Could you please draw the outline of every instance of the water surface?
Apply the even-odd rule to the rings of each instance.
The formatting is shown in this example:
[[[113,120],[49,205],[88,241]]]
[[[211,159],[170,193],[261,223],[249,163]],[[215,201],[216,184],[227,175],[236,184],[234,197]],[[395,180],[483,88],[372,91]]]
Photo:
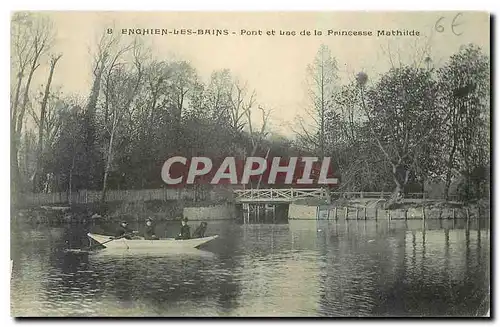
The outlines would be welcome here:
[[[489,304],[490,232],[485,221],[429,221],[424,224],[420,221],[350,221],[346,222],[318,221],[291,221],[285,224],[240,225],[226,221],[209,223],[207,234],[219,234],[220,238],[202,247],[202,251],[179,253],[134,253],[123,251],[119,253],[77,254],[64,251],[69,246],[79,248],[88,244],[85,234],[89,231],[104,233],[111,226],[60,225],[56,226],[12,224],[11,253],[13,264],[11,283],[11,311],[13,316],[311,316],[470,316],[481,315]],[[159,235],[174,236],[179,230],[178,223],[162,223],[157,226]]]

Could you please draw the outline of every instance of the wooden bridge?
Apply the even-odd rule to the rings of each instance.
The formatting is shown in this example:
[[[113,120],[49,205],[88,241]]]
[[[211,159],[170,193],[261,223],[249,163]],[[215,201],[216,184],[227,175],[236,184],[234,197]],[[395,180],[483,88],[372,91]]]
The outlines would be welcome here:
[[[235,201],[238,203],[289,203],[295,200],[300,199],[314,198],[317,199],[323,199],[327,198],[327,193],[325,189],[318,188],[310,189],[305,189],[291,188],[289,189],[257,189],[235,190]]]

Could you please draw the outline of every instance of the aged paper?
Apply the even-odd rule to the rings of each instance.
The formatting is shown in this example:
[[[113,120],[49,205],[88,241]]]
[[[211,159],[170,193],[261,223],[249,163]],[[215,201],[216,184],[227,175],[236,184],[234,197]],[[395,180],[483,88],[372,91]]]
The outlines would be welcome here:
[[[11,17],[11,315],[17,317],[45,316],[278,317],[388,317],[485,316],[490,308],[490,13],[483,12],[98,12],[14,12]]]

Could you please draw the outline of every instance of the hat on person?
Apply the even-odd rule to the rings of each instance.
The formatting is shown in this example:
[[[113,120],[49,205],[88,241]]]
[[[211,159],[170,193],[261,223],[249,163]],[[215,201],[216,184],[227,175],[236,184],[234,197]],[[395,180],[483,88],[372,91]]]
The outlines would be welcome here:
[[[189,218],[185,217],[181,219],[183,220],[182,221],[186,222],[189,220],[187,219]]]
[[[150,217],[149,216],[146,220],[147,223],[148,221],[151,222],[154,220]]]
[[[128,222],[126,221],[122,221],[121,224],[128,224]]]

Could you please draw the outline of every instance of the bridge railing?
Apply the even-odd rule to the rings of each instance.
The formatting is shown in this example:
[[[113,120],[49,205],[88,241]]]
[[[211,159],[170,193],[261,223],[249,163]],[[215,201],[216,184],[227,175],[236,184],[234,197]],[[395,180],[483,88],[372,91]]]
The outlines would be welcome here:
[[[326,189],[319,188],[313,189],[305,189],[291,188],[289,189],[256,189],[234,190],[236,199],[280,199],[287,200],[303,198],[324,198],[328,196]],[[386,192],[383,191],[379,192],[328,192],[332,198],[378,198],[385,199],[390,198],[393,192]],[[422,192],[423,193],[406,193],[403,197],[414,199],[425,199],[429,197],[426,193]]]
[[[383,191],[379,192],[330,192],[331,195],[335,197],[354,198],[390,198],[391,194],[393,193],[388,191],[386,192]],[[428,198],[428,197],[427,193],[423,192],[419,193],[407,193],[403,196],[406,198],[419,199],[424,199]]]
[[[292,188],[290,189],[257,189],[235,190],[234,192],[237,199],[279,199],[288,200],[302,198],[322,198],[327,196],[326,190],[322,189],[302,189]]]

